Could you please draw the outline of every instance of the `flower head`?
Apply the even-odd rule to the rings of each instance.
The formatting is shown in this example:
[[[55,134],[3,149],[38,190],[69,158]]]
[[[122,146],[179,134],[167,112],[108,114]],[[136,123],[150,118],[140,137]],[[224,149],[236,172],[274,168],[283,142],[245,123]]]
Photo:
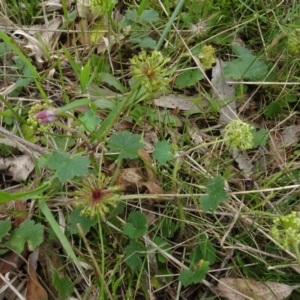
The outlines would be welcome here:
[[[290,55],[295,56],[299,56],[300,54],[300,29],[295,29],[289,34],[288,38],[287,47]]]
[[[201,62],[205,68],[210,69],[212,66],[216,61],[215,52],[215,48],[214,48],[210,45],[204,45],[199,55],[198,56]]]
[[[28,120],[27,120],[29,124],[32,128],[45,129],[49,126],[51,126],[50,123],[54,122],[57,118],[57,112],[49,105],[45,103],[39,104],[41,103],[36,103],[38,104],[33,105],[29,111],[28,114]]]
[[[81,214],[83,214],[92,217],[99,212],[100,217],[104,217],[110,210],[111,208],[116,206],[120,199],[119,194],[115,193],[121,189],[117,186],[113,187],[107,187],[108,183],[110,182],[110,178],[105,176],[104,174],[101,174],[99,180],[92,175],[87,176],[82,183],[82,187],[75,192],[75,206],[82,207]]]
[[[300,242],[300,214],[294,211],[291,214],[277,218],[273,221],[273,226],[271,230],[271,234],[275,240],[281,244],[284,248],[292,250],[296,247],[298,247]]]
[[[34,118],[38,119],[39,123],[43,124],[46,123],[50,123],[56,120],[57,116],[55,111],[51,110],[44,110],[42,111],[41,111],[34,116]]]
[[[139,84],[145,88],[149,92],[154,92],[158,90],[162,87],[168,86],[170,79],[170,70],[164,67],[170,60],[169,58],[165,58],[161,53],[162,52],[154,51],[150,54],[152,55],[147,55],[146,51],[142,51],[139,55],[134,56],[130,61],[131,63],[131,70],[133,79],[137,80]]]
[[[224,138],[226,141],[232,148],[240,150],[244,150],[251,149],[253,146],[253,135],[252,133],[253,127],[246,123],[238,119],[236,119],[231,122],[227,124],[224,130]]]
[[[106,1],[104,0],[90,0],[89,3],[91,10],[95,13],[102,15],[108,12],[112,9],[113,9],[115,5],[117,2],[113,0]]]

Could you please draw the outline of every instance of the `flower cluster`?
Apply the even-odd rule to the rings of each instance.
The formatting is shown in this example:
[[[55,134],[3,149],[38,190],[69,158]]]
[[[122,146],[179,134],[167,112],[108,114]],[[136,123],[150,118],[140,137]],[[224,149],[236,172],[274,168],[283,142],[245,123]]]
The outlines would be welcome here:
[[[289,35],[287,45],[288,50],[290,55],[297,56],[299,56],[300,54],[300,29],[294,29]]]
[[[203,66],[208,69],[212,68],[212,66],[216,61],[215,52],[215,48],[214,48],[210,45],[206,45],[204,46],[203,46],[199,55],[198,56]]]
[[[291,214],[277,218],[273,221],[273,226],[271,230],[271,234],[275,240],[281,244],[285,249],[294,250],[297,254],[300,241],[300,214],[294,211]]]
[[[253,146],[253,137],[252,130],[253,132],[253,127],[246,123],[238,119],[236,119],[231,122],[227,124],[224,130],[224,138],[226,143],[233,148],[239,150],[247,150],[252,148]]]
[[[48,124],[53,122],[57,119],[57,115],[56,111],[47,104],[45,103],[38,103],[34,105],[33,105],[29,111],[28,113],[28,117],[27,121],[29,125],[33,128],[46,129],[48,126]]]
[[[170,70],[164,66],[170,61],[170,58],[166,58],[160,53],[162,52],[154,51],[150,54],[152,55],[147,55],[146,51],[142,51],[139,55],[134,56],[130,61],[131,65],[131,70],[133,79],[137,81],[137,83],[144,87],[148,92],[154,92],[158,90],[163,87],[165,87],[169,84],[170,80]]]
[[[121,191],[119,186],[107,187],[110,182],[110,178],[105,176],[104,174],[100,174],[99,178],[97,178],[93,175],[89,175],[83,180],[81,188],[75,192],[75,206],[82,207],[81,214],[92,217],[98,213],[102,219],[111,209],[111,207],[115,207],[121,198],[117,192]]]
[[[112,0],[90,0],[89,3],[91,10],[95,13],[101,15],[103,15],[113,9],[117,2],[118,1]]]

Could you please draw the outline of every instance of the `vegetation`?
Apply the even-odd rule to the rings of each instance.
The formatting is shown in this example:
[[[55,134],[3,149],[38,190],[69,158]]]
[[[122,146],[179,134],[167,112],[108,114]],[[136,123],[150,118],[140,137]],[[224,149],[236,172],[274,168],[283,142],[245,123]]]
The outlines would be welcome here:
[[[299,103],[300,5],[295,1],[227,1],[199,0],[120,2],[105,0],[75,1],[27,1],[8,1],[1,4],[0,58],[1,62],[1,112],[0,167],[2,174],[0,198],[1,204],[0,236],[1,252],[0,275],[7,292],[13,292],[15,299],[105,299],[300,299],[299,206]],[[16,274],[13,281],[4,278],[7,273]],[[23,288],[17,289],[26,277]]]

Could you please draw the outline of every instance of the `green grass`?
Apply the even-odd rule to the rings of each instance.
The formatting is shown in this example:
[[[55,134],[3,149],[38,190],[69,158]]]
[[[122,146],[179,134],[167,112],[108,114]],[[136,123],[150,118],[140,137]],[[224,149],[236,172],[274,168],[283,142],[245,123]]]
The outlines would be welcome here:
[[[274,219],[299,210],[299,143],[298,132],[299,88],[299,4],[295,1],[195,1],[143,1],[139,4],[117,5],[112,13],[112,2],[104,0],[104,13],[78,5],[75,10],[64,0],[60,8],[53,8],[57,16],[64,16],[64,20],[48,43],[43,33],[54,16],[49,6],[41,7],[42,1],[24,3],[25,11],[14,0],[0,7],[4,19],[15,27],[0,32],[1,124],[1,139],[7,137],[16,144],[0,143],[1,150],[11,159],[24,153],[31,154],[35,169],[22,185],[10,180],[14,174],[9,165],[2,175],[0,202],[4,205],[0,227],[1,257],[13,251],[29,259],[24,247],[30,250],[40,249],[38,276],[50,299],[66,299],[71,296],[81,299],[221,299],[224,294],[216,295],[213,288],[223,278],[238,278],[296,286],[300,278],[295,247],[286,248],[270,234]],[[226,115],[251,125],[256,144],[241,150],[233,150],[239,138],[238,129],[229,136],[225,134],[229,121]],[[226,93],[212,76],[218,58],[225,62],[222,73],[230,83]],[[34,116],[41,110],[47,110],[40,120],[55,115],[55,121],[40,125]],[[19,28],[39,41],[39,46],[34,48],[27,36],[12,33]],[[196,111],[183,110],[178,98],[187,105],[187,99],[198,106]],[[287,146],[285,129],[296,124],[292,131],[293,143]],[[173,107],[162,107],[163,97],[173,97]],[[300,287],[295,288],[286,299],[299,299]],[[12,208],[13,200],[27,205]],[[41,50],[45,52],[40,62],[37,54]],[[23,222],[25,216],[35,222]],[[159,105],[154,105],[154,99],[161,100]]]

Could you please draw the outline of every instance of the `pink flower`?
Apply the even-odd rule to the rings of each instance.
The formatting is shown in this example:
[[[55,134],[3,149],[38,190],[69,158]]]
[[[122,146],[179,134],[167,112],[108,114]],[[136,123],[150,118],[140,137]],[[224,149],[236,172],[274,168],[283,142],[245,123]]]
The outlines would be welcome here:
[[[51,110],[43,110],[36,114],[35,114],[34,118],[38,119],[40,124],[50,123],[56,120],[57,118],[56,112]]]

